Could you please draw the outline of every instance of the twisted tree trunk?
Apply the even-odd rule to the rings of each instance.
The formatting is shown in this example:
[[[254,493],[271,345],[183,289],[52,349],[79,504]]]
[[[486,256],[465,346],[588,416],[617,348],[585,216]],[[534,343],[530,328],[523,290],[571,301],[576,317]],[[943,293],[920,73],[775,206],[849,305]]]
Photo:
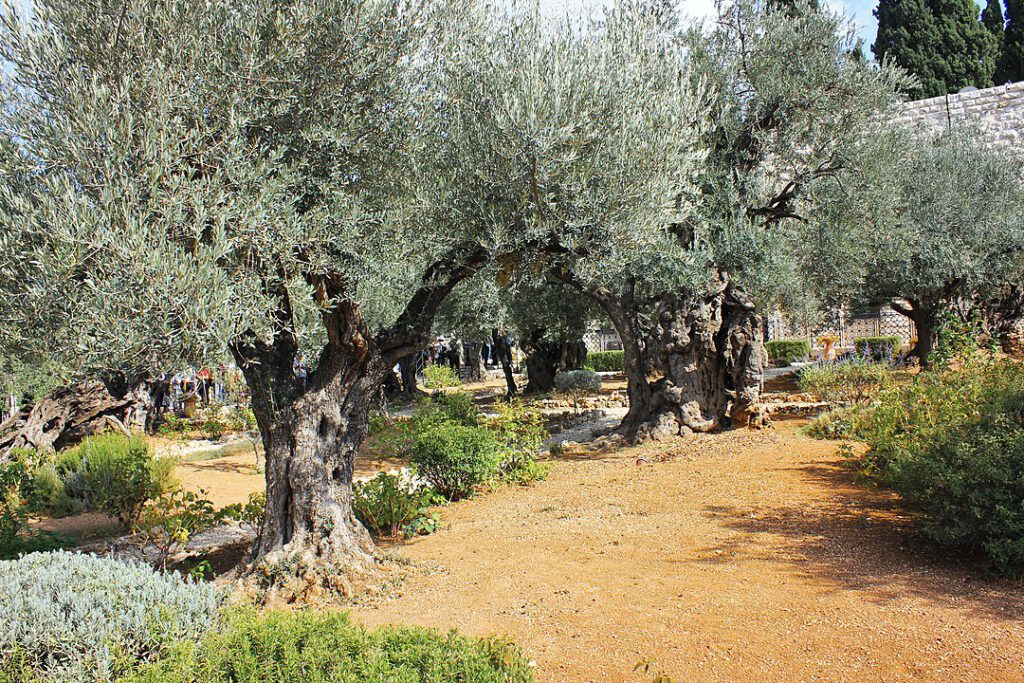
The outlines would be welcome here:
[[[916,329],[917,341],[914,347],[908,352],[906,356],[916,356],[922,368],[928,368],[931,363],[931,358],[937,340],[941,305],[927,305],[921,301],[906,299],[906,305],[894,301],[890,305],[895,311],[911,319]]]
[[[0,425],[0,457],[14,448],[29,448],[45,451],[58,450],[76,445],[84,438],[105,430],[114,429],[127,432],[144,430],[149,426],[154,414],[154,405],[149,382],[144,379],[133,380],[119,374],[102,379],[87,379],[59,389],[36,401],[33,405],[13,415]]]
[[[666,299],[659,308],[657,329],[653,342],[665,375],[650,385],[650,397],[636,410],[631,409],[620,429],[625,435],[634,440],[684,435],[693,432],[709,432],[728,425],[761,426],[767,424],[767,418],[760,404],[760,390],[765,358],[762,321],[750,297],[723,273],[718,288],[692,303],[676,298]]]
[[[585,344],[581,341],[556,341],[540,340],[522,344],[526,355],[525,363],[527,372],[528,383],[524,393],[533,394],[552,392],[555,388],[554,377],[560,371],[578,370],[583,367],[587,353]]]
[[[541,340],[522,345],[526,354],[525,362],[528,382],[524,392],[528,394],[539,394],[551,392],[555,389],[554,378],[559,368],[563,352],[563,344],[555,341]]]
[[[399,363],[399,367],[401,383],[401,395],[409,399],[413,399],[426,393],[419,389],[417,377],[417,360],[419,352],[405,357]]]
[[[352,511],[352,482],[355,456],[367,433],[369,409],[374,405],[384,379],[398,361],[407,358],[426,345],[437,308],[454,286],[479,271],[486,262],[487,252],[477,245],[457,245],[448,255],[427,269],[420,285],[393,326],[372,336],[359,306],[347,294],[345,281],[338,274],[307,273],[328,340],[306,382],[299,382],[292,369],[299,350],[292,305],[282,277],[268,282],[267,293],[278,301],[278,309],[271,311],[274,329],[260,336],[251,330],[235,339],[230,348],[250,387],[253,411],[260,428],[266,455],[267,496],[260,534],[253,544],[248,574],[265,579],[273,593],[288,601],[317,599],[322,592],[354,593],[361,588],[378,585],[380,567],[371,539]]]
[[[482,354],[483,344],[476,341],[466,342],[466,357],[465,361],[469,371],[468,380],[474,382],[483,380],[485,376],[485,367]]]
[[[693,300],[684,293],[663,300],[657,311],[657,322],[654,334],[648,337],[641,335],[638,322],[640,313],[629,306],[632,296],[625,297],[625,302],[604,287],[580,288],[604,308],[620,336],[623,347],[629,409],[617,431],[631,441],[671,437],[696,432],[708,432],[727,425],[765,426],[769,422],[760,402],[760,388],[766,357],[763,345],[763,325],[752,299],[731,281],[727,273],[719,272],[717,286],[703,297]],[[653,383],[648,376],[648,356],[657,353],[656,364],[665,374]]]
[[[253,410],[259,424],[266,456],[267,498],[260,535],[252,547],[252,558],[260,567],[288,567],[295,580],[278,587],[287,599],[314,597],[321,588],[349,595],[376,581],[378,572],[372,539],[352,511],[352,481],[355,456],[367,433],[368,412],[378,375],[369,366],[350,372],[340,370],[283,406],[261,389],[253,391]],[[264,381],[254,380],[250,386],[268,386]],[[250,366],[246,376],[261,371]]]

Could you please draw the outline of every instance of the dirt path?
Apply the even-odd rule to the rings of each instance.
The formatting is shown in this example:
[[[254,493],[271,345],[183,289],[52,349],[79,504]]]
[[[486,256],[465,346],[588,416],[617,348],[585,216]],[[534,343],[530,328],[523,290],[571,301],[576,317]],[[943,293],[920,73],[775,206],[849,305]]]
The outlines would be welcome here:
[[[250,452],[242,454],[197,461],[178,463],[175,473],[186,490],[201,491],[219,508],[232,503],[245,502],[251,493],[265,490],[264,459],[260,456],[258,467],[254,454]],[[400,468],[406,464],[397,459],[365,454],[357,459],[353,475],[357,479],[369,478],[380,472]]]
[[[888,494],[859,487],[839,464],[834,445],[807,439],[792,424],[764,433],[737,432],[696,438],[670,451],[672,459],[638,467],[636,449],[570,458],[556,465],[549,480],[531,488],[509,488],[444,510],[445,528],[437,534],[408,543],[398,550],[420,568],[403,584],[402,595],[380,606],[359,608],[355,614],[368,624],[401,623],[460,629],[475,636],[502,632],[522,644],[538,665],[537,681],[651,681],[653,674],[633,674],[634,665],[646,659],[678,681],[1024,681],[1024,595],[1020,584],[986,579],[976,568],[962,567],[934,552],[913,530]]]

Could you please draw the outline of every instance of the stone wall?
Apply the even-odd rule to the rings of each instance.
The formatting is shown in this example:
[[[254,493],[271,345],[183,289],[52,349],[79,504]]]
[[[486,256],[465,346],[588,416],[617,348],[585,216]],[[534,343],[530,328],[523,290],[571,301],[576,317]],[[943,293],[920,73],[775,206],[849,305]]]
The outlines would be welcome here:
[[[900,113],[892,119],[894,123],[922,125],[937,131],[965,122],[978,127],[986,143],[992,146],[1005,145],[1024,152],[1024,82],[902,103]]]

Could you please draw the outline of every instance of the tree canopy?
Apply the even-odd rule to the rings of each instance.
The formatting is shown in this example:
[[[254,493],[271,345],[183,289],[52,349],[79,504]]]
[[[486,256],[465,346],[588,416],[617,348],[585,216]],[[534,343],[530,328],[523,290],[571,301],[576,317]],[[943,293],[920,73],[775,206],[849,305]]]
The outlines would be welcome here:
[[[878,61],[891,60],[914,75],[919,81],[910,92],[917,97],[933,97],[957,91],[966,86],[991,87],[999,58],[999,40],[988,25],[993,19],[993,10],[986,10],[986,24],[980,22],[978,9],[973,0],[881,0],[873,13],[878,21],[877,37],[872,49]]]
[[[1013,282],[1024,270],[1024,205],[1020,158],[1007,151],[982,146],[975,130],[954,129],[937,136],[918,131],[880,131],[863,148],[865,171],[841,184],[821,181],[819,200],[824,208],[817,221],[807,227],[805,261],[819,283],[835,294],[875,305],[897,300],[894,307],[914,319],[925,362],[940,314],[947,310],[970,307],[975,300],[991,298],[1006,282]]]

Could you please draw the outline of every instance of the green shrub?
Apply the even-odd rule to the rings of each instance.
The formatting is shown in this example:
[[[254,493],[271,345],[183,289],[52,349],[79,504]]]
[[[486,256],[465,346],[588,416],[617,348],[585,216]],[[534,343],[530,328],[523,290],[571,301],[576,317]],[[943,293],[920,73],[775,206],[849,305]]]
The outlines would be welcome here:
[[[452,423],[440,423],[416,433],[412,459],[419,475],[431,483],[443,497],[449,500],[458,500],[472,494],[475,487],[494,478],[498,473],[498,466],[502,456],[493,432],[486,428]]]
[[[245,504],[237,503],[226,506],[218,512],[224,519],[233,520],[248,526],[259,535],[266,505],[266,492],[251,492]]]
[[[209,441],[218,441],[222,439],[224,435],[228,430],[228,424],[219,417],[215,415],[211,415],[203,422],[202,427],[203,432]]]
[[[9,463],[21,463],[27,477],[19,486],[21,496],[28,510],[35,513],[44,513],[59,516],[81,511],[81,506],[70,500],[65,493],[63,481],[57,473],[52,454],[48,455],[28,448],[13,448],[8,455]]]
[[[814,418],[805,428],[805,432],[810,436],[817,439],[833,440],[858,438],[858,433],[857,425],[864,412],[861,406],[848,406],[833,409],[823,413]]]
[[[824,401],[832,403],[858,403],[866,401],[871,395],[893,385],[893,371],[889,366],[856,359],[849,361],[842,361],[814,364],[801,369],[799,379],[801,390],[819,395]]]
[[[620,372],[624,371],[624,351],[606,351],[589,353],[586,358],[586,363],[593,371],[600,372]]]
[[[174,439],[186,437],[193,427],[191,420],[184,418],[180,418],[171,413],[164,413],[157,428],[157,433],[166,438]]]
[[[795,360],[809,357],[811,350],[810,342],[805,339],[800,340],[776,340],[765,342],[764,346],[771,361],[780,365],[789,365]]]
[[[146,504],[133,528],[134,537],[141,546],[152,545],[158,551],[157,562],[161,569],[166,569],[171,556],[186,544],[193,535],[210,528],[222,520],[223,515],[215,512],[212,502],[205,497],[205,491],[195,492],[178,489],[166,493]]]
[[[216,683],[234,681],[250,683],[281,683],[288,682],[321,683],[348,681],[366,683],[530,683],[533,669],[517,647],[500,640],[473,640],[452,632],[444,634],[428,629],[386,627],[371,631],[352,623],[346,614],[338,612],[298,612],[238,610],[227,613],[225,626],[210,633],[197,645],[186,644],[175,651],[173,655],[140,671],[128,680],[138,683]]]
[[[424,376],[424,383],[427,388],[434,389],[439,389],[459,386],[461,382],[460,378],[456,370],[447,365],[437,364],[430,364],[425,367],[423,372]]]
[[[495,403],[496,415],[488,425],[495,433],[502,450],[502,458],[499,466],[502,478],[509,483],[527,484],[546,478],[549,468],[536,460],[549,434],[544,425],[544,416],[538,411],[528,408],[519,400]]]
[[[961,360],[978,360],[978,356],[992,356],[999,351],[999,344],[996,337],[986,334],[986,325],[981,315],[976,310],[965,318],[948,311],[941,315],[937,325],[937,338],[935,346],[928,359],[935,367],[945,368]]]
[[[223,423],[227,430],[233,432],[254,432],[258,429],[254,413],[249,407],[243,406],[231,409]]]
[[[579,402],[583,397],[599,393],[601,386],[601,378],[594,372],[583,370],[560,372],[554,378],[555,387],[558,392],[565,395],[571,399],[575,412],[579,413]]]
[[[431,532],[437,528],[437,515],[429,512],[427,508],[438,501],[437,495],[423,482],[414,477],[408,469],[395,474],[381,472],[371,479],[353,484],[353,511],[362,524],[375,536],[394,537],[404,533],[409,536]]]
[[[1016,574],[1024,570],[1024,368],[1015,362],[971,363],[955,371],[922,373],[911,384],[885,393],[864,415],[855,431],[870,447],[859,463],[865,473],[898,492],[909,505],[920,513],[923,529],[931,538],[948,547],[983,553],[1001,573]]]
[[[137,518],[145,502],[173,488],[173,461],[153,458],[148,443],[143,435],[135,434],[129,437],[115,431],[88,438],[75,448],[63,454],[57,464],[57,473],[66,472],[65,489],[70,497],[80,500],[87,509],[97,509],[116,517],[126,526],[130,526]]]
[[[57,472],[55,465],[51,462],[41,464],[33,469],[31,477],[31,492],[28,496],[29,506],[32,511],[44,513],[57,517],[73,514],[83,510],[82,504],[68,496],[65,488],[65,484]]]
[[[137,666],[139,662],[153,659],[179,646],[182,640],[197,639],[214,625],[218,608],[213,585],[197,585],[174,574],[161,574],[144,565],[61,551],[29,554],[19,560],[0,562],[0,611],[4,622],[0,632],[0,669],[13,679],[27,682],[41,679],[75,681],[111,680]]]
[[[473,397],[467,393],[459,392],[435,392],[417,402],[414,408],[412,420],[415,429],[420,430],[442,423],[452,423],[467,426],[476,426],[479,421],[479,412],[473,401]]]
[[[899,355],[902,345],[901,337],[894,336],[880,336],[878,337],[865,337],[854,340],[855,353],[858,357],[879,362],[890,362]]]
[[[447,424],[456,424],[473,427],[478,425],[479,413],[470,395],[462,392],[434,392],[416,402],[411,419],[391,419],[379,414],[370,416],[370,431],[376,438],[375,446],[390,456],[403,459],[411,458],[417,434],[429,430],[438,425]]]
[[[32,478],[25,463],[17,459],[0,465],[0,560],[12,559],[26,553],[62,548],[72,544],[70,539],[53,533],[38,531],[33,532],[28,527],[28,501],[25,493],[32,488]]]

